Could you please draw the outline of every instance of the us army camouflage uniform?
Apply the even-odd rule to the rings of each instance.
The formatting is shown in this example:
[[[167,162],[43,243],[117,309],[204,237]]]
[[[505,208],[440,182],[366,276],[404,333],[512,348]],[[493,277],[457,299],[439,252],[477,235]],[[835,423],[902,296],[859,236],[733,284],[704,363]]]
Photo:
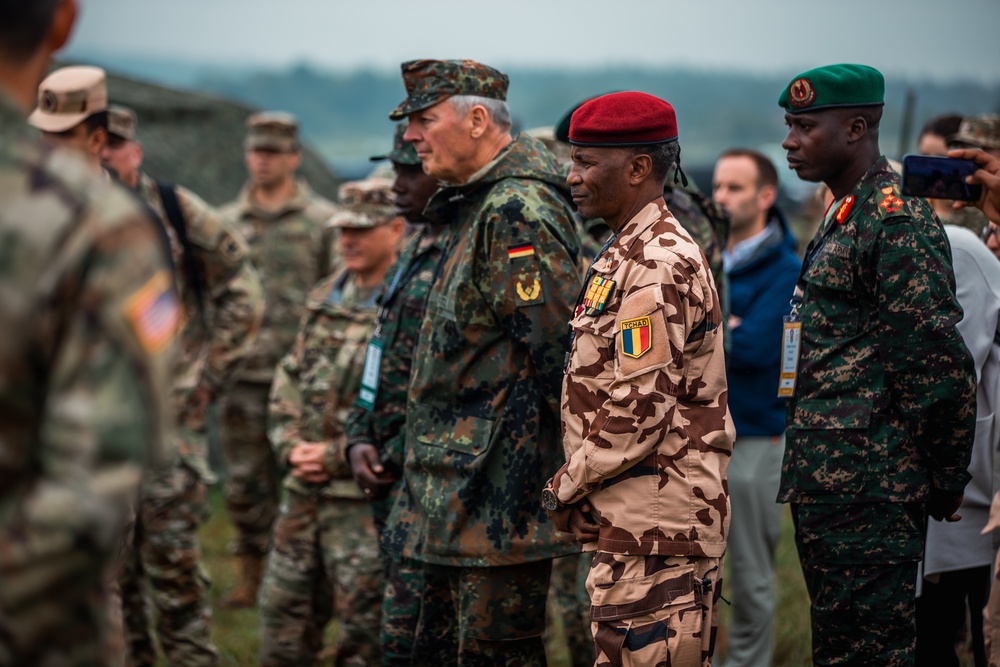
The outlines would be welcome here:
[[[200,388],[213,397],[219,396],[256,337],[263,313],[263,297],[257,273],[250,264],[246,244],[240,235],[222,221],[205,202],[185,188],[175,187],[187,236],[204,292],[203,303],[199,303],[180,240],[169,222],[155,180],[141,172],[137,192],[158,215],[169,240],[176,272],[176,286],[187,313],[181,335],[181,357],[174,372],[173,402],[177,417],[176,443],[179,455],[171,468],[145,480],[136,529],[134,552],[121,580],[131,665],[155,665],[155,652],[149,631],[143,582],[148,581],[160,643],[170,665],[215,665],[218,658],[210,637],[211,608],[207,592],[208,577],[201,566],[197,529],[208,515],[205,486],[214,481],[207,462],[204,408],[196,404],[195,395]]]
[[[324,484],[306,482],[288,474],[284,477],[285,496],[275,528],[274,542],[261,591],[261,665],[274,665],[311,664],[322,648],[323,630],[334,611],[340,625],[338,665],[375,665],[379,660],[378,633],[382,591],[381,565],[371,510],[354,480],[346,457],[344,421],[358,394],[367,343],[375,321],[377,289],[357,289],[349,273],[343,271],[322,281],[309,294],[301,327],[293,347],[277,367],[270,400],[270,437],[279,460],[284,466],[293,447],[303,441],[326,443],[325,468],[332,479]]]
[[[586,498],[600,527],[594,562],[587,581],[598,664],[710,664],[717,627],[721,568],[729,524],[729,502],[724,480],[735,434],[727,404],[720,303],[702,252],[659,198],[632,217],[593,268],[592,279],[614,280],[603,310],[595,312],[581,305],[572,321],[574,340],[562,394],[563,440],[568,460],[552,480],[559,502],[569,506]]]
[[[0,96],[0,324],[5,335],[0,350],[0,666],[91,666],[105,663],[107,640],[106,570],[122,544],[122,530],[137,493],[144,464],[169,454],[170,380],[176,353],[174,339],[180,311],[162,238],[153,222],[122,189],[99,177],[74,155],[35,147],[24,141],[26,127],[23,115]]]
[[[298,181],[296,194],[277,211],[263,210],[252,201],[249,186],[245,187],[236,200],[222,209],[222,217],[244,237],[249,245],[252,264],[258,272],[265,294],[265,313],[260,335],[251,350],[223,409],[223,443],[229,476],[225,488],[227,508],[237,528],[234,553],[263,555],[268,549],[272,525],[277,513],[279,473],[266,435],[268,394],[276,364],[292,346],[301,316],[305,313],[306,294],[320,279],[332,273],[336,263],[335,234],[325,225],[336,210],[333,204],[313,193],[304,181]]]
[[[802,332],[795,394],[788,402],[788,427],[779,501],[792,503],[797,545],[812,603],[814,663],[912,665],[915,633],[914,590],[924,534],[924,505],[931,493],[960,494],[966,485],[975,423],[975,373],[972,359],[955,327],[963,314],[956,300],[949,247],[943,228],[925,201],[900,196],[899,179],[884,158],[878,160],[857,185],[843,211],[836,202],[808,249],[800,280]],[[876,634],[857,631],[868,624],[887,629]]]
[[[538,141],[521,135],[467,184],[440,189],[424,211],[430,220],[449,223],[446,258],[428,297],[427,307],[414,357],[406,419],[405,477],[416,517],[403,553],[432,566],[434,581],[448,588],[435,590],[428,580],[414,661],[477,664],[502,655],[527,665],[545,660],[541,639],[551,558],[578,550],[568,536],[558,534],[537,500],[545,480],[562,462],[557,429],[558,401],[568,321],[580,281],[579,240],[564,185],[553,157]],[[447,596],[461,587],[482,583],[479,600],[454,600],[462,608],[460,638],[449,633],[459,625]],[[424,619],[441,621],[436,628],[423,628]]]
[[[402,476],[405,451],[404,429],[407,395],[413,354],[419,333],[428,292],[443,249],[442,239],[431,237],[423,227],[403,250],[397,263],[386,275],[377,328],[383,345],[377,394],[372,411],[355,404],[346,422],[347,446],[369,442],[379,448],[383,465]],[[414,635],[420,611],[420,594],[423,589],[423,568],[421,562],[401,556],[414,517],[405,483],[401,479],[392,487],[387,498],[372,504],[375,522],[379,533],[379,549],[384,562],[385,588],[382,606],[381,644],[384,665],[410,665]],[[398,280],[396,292],[389,299],[391,285]]]

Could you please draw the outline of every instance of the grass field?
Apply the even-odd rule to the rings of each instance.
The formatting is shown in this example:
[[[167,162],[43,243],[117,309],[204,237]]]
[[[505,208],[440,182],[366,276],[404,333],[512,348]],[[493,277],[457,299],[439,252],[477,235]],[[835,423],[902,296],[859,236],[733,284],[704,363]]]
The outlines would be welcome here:
[[[218,608],[217,602],[235,583],[235,563],[226,550],[232,531],[219,494],[217,489],[212,493],[213,516],[203,527],[201,533],[204,561],[213,581],[214,622],[213,635],[224,667],[243,667],[257,664],[258,638],[258,618],[256,610],[225,611]],[[783,518],[783,529],[778,551],[777,605],[773,667],[806,667],[811,665],[808,599],[794,544],[791,520],[786,508]],[[569,667],[570,663],[562,641],[561,624],[558,619],[547,646],[550,667]],[[726,626],[729,614],[729,606],[722,604],[722,626],[715,663],[721,664],[726,652]],[[335,636],[336,627],[331,627],[327,633],[332,640]],[[724,597],[731,599],[728,585],[724,585]]]

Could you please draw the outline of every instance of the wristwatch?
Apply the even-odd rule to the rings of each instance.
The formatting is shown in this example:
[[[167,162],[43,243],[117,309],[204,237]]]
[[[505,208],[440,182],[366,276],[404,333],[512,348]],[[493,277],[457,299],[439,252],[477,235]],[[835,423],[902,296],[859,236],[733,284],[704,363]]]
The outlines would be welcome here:
[[[541,501],[544,508],[545,509],[550,512],[554,512],[560,509],[562,505],[557,496],[553,488],[553,481],[550,479],[544,488],[541,495]]]

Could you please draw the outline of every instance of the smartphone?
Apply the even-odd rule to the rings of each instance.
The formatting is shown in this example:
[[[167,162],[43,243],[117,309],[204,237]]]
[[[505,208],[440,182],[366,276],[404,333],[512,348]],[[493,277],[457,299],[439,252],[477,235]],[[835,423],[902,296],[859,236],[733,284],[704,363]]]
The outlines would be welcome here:
[[[950,200],[979,201],[983,190],[979,184],[971,185],[965,182],[965,178],[980,168],[974,161],[965,159],[920,155],[906,155],[903,159],[902,194],[909,196]]]

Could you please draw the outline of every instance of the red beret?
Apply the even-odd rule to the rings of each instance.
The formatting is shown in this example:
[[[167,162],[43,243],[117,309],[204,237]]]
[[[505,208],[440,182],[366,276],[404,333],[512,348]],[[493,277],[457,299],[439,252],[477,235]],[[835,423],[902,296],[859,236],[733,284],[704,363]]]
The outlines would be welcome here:
[[[612,147],[664,143],[678,140],[678,131],[675,112],[672,106],[664,100],[646,93],[632,91],[607,94],[585,102],[573,114],[570,121],[569,142],[574,145],[583,146]]]

